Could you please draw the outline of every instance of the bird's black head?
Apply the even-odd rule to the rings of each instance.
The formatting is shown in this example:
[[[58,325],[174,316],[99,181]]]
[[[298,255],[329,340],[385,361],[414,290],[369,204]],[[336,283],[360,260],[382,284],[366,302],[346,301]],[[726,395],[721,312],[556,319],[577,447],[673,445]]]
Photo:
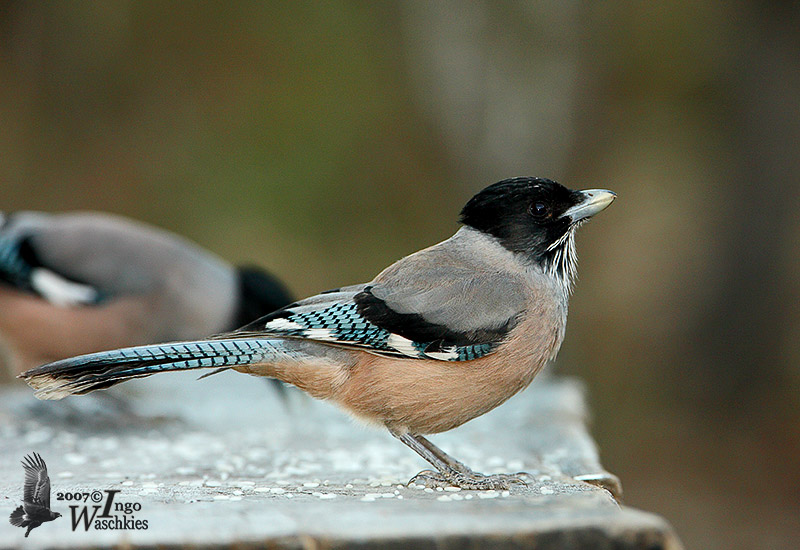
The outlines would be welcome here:
[[[572,243],[573,231],[578,225],[610,204],[616,196],[613,192],[601,190],[574,191],[546,178],[518,177],[501,181],[489,186],[470,199],[461,212],[461,223],[495,237],[508,250],[519,253],[548,266],[555,261],[566,260],[572,251],[568,250]],[[563,266],[566,270],[572,266]]]

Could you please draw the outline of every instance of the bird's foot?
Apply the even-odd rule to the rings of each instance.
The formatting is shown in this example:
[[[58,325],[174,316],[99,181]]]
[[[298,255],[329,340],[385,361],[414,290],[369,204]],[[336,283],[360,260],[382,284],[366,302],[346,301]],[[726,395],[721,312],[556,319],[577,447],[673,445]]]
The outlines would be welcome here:
[[[465,467],[465,471],[438,472],[431,470],[425,470],[419,473],[410,480],[408,484],[414,484],[432,488],[453,486],[468,490],[508,490],[514,485],[527,485],[526,479],[529,474],[522,472],[515,474],[499,474],[487,475],[475,472]]]

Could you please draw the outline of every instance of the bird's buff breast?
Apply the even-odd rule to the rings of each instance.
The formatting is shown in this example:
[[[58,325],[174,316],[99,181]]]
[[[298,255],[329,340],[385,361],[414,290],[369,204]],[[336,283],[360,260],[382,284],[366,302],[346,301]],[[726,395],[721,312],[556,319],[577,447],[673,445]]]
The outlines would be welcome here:
[[[388,358],[370,355],[363,357],[353,365],[341,385],[335,389],[331,398],[358,417],[383,424],[396,431],[408,431],[419,434],[438,433],[454,428],[493,409],[527,386],[560,346],[564,332],[564,323],[556,312],[542,312],[542,315],[530,315],[512,331],[508,339],[493,353],[477,360],[458,362]]]

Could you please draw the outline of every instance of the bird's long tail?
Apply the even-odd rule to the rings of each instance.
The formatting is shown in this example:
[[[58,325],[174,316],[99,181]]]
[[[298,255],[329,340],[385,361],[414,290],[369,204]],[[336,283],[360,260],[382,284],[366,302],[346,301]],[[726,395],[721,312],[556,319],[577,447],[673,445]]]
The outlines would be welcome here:
[[[293,354],[282,340],[260,338],[236,338],[139,346],[84,355],[57,361],[27,371],[19,375],[35,390],[35,397],[56,400],[72,394],[84,394],[95,390],[107,388],[129,379],[149,376],[161,372],[213,368],[221,369],[273,360]]]

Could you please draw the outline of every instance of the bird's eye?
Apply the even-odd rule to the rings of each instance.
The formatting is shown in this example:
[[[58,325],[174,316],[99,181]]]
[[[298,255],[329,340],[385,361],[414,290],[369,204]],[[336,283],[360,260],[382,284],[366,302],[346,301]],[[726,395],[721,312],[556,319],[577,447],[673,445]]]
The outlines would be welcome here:
[[[539,218],[543,218],[549,216],[549,209],[548,205],[544,202],[540,201],[532,202],[529,208],[529,213],[535,217]]]

